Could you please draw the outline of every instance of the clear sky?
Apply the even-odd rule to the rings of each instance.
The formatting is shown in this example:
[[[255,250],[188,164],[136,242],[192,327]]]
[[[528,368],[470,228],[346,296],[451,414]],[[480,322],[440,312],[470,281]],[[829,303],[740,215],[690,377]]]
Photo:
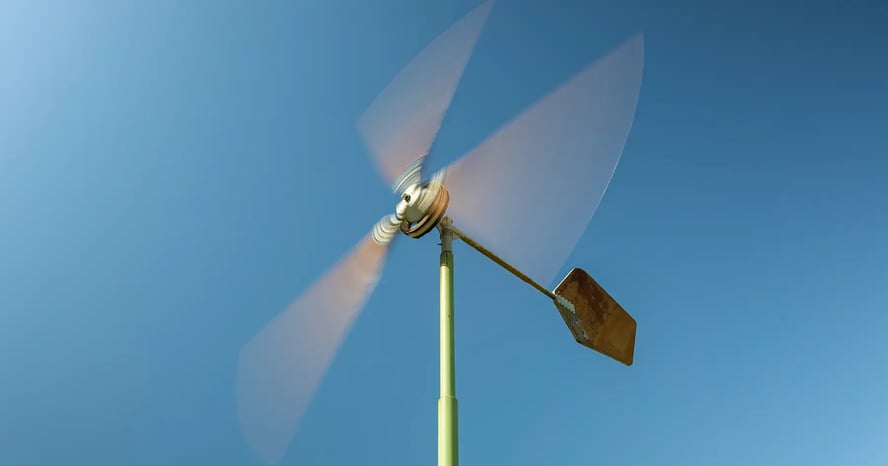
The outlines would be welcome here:
[[[436,146],[442,164],[454,160],[544,93],[633,33],[645,33],[645,68],[636,119],[609,191],[568,263],[590,271],[639,321],[635,365],[628,368],[575,344],[550,302],[465,246],[456,243],[457,394],[460,401],[461,460],[464,465],[885,465],[888,461],[888,128],[888,8],[875,1],[787,4],[776,2],[615,2],[499,0],[494,6]],[[479,2],[472,0],[308,0],[269,2],[5,1],[0,4],[0,465],[259,465],[239,433],[234,388],[238,349],[359,239],[396,201],[377,173],[354,125],[371,100],[420,49]],[[342,347],[284,459],[284,465],[435,464],[438,382],[437,245],[431,239],[400,243],[390,258],[382,281]]]

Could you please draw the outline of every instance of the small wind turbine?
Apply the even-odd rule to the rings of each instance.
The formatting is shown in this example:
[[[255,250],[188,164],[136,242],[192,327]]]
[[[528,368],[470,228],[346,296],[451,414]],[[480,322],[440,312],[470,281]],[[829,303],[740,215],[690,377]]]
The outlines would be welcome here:
[[[585,229],[604,194],[619,159],[633,119],[642,76],[643,44],[641,35],[629,39],[515,117],[455,163],[426,178],[426,158],[491,7],[490,0],[472,11],[432,42],[383,90],[359,121],[359,128],[384,178],[400,196],[394,213],[383,217],[348,254],[241,349],[237,377],[238,410],[245,441],[266,464],[279,464],[302,416],[345,334],[379,279],[388,248],[399,232],[416,239],[436,228],[440,231],[440,398],[438,404],[438,466],[458,465],[457,404],[455,392],[453,301],[453,240],[460,239],[551,299],[577,342],[630,366],[633,362],[636,321],[585,272],[574,267],[552,292],[538,282],[550,284]]]

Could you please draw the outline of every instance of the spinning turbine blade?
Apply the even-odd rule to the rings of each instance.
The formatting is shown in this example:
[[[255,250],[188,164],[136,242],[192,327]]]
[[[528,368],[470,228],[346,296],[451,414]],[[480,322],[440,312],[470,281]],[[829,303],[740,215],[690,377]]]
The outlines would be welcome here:
[[[339,345],[379,279],[388,247],[373,241],[372,234],[365,237],[348,255],[272,321],[241,350],[237,374],[237,388],[238,410],[242,431],[246,441],[259,457],[268,464],[277,464],[282,458],[299,421],[308,405]]]
[[[463,157],[446,169],[445,184],[451,195],[448,214],[457,226],[545,286],[551,283],[584,231],[606,190],[619,159],[633,119],[641,81],[643,60],[643,38],[637,35],[579,73],[516,117]]]
[[[359,131],[373,155],[378,168],[387,183],[395,183],[392,189],[400,190],[397,185],[398,178],[413,162],[417,162],[411,169],[406,182],[418,182],[422,163],[418,159],[426,155],[437,133],[492,4],[490,0],[476,8],[439,36],[408,64],[379,95],[367,109],[358,122]]]

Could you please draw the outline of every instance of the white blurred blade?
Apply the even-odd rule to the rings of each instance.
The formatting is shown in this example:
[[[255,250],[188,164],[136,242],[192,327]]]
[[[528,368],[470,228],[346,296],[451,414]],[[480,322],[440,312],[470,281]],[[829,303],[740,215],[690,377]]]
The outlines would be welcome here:
[[[266,464],[277,464],[282,458],[301,418],[342,340],[379,279],[388,247],[378,244],[368,235],[346,256],[300,297],[290,305],[242,348],[237,371],[237,389],[238,409],[242,431],[247,443]]]
[[[476,8],[439,36],[408,64],[381,93],[368,108],[359,120],[357,127],[373,155],[384,180],[391,184],[411,163],[426,155],[437,133],[488,14],[492,2],[489,0]]]
[[[524,111],[459,160],[446,169],[446,184],[451,196],[448,211],[455,225],[532,277],[545,285],[550,284],[581,236],[604,194],[619,159],[633,119],[641,81],[643,60],[643,37],[637,35],[577,74],[567,82]]]

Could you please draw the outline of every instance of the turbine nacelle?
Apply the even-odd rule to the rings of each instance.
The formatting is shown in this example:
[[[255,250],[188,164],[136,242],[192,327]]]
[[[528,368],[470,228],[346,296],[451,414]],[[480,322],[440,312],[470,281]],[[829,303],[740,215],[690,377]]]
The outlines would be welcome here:
[[[415,183],[407,187],[401,194],[401,201],[397,204],[395,213],[382,218],[374,227],[372,235],[374,241],[383,245],[392,241],[398,230],[412,238],[420,238],[436,227],[445,214],[449,203],[449,193],[441,182],[440,177],[436,177],[432,181],[424,184]]]
[[[417,184],[411,186],[402,196],[402,202],[406,202],[404,218],[400,228],[403,233],[413,238],[419,238],[435,228],[446,213],[450,198],[449,193],[441,181],[437,178],[421,186]]]

